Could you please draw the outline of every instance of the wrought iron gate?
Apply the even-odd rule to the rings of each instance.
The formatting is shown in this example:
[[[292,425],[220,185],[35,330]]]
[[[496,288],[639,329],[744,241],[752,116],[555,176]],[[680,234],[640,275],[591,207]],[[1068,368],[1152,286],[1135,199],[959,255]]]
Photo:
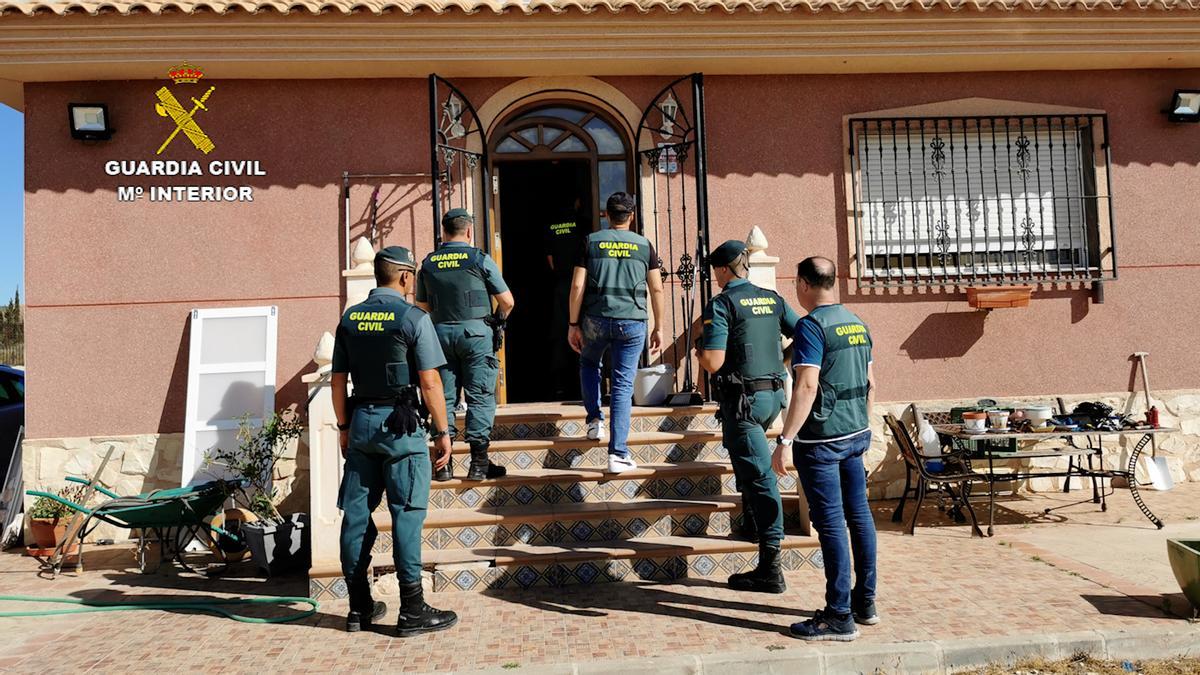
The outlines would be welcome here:
[[[431,164],[433,191],[432,200],[434,240],[435,249],[441,242],[441,216],[452,208],[464,208],[474,213],[476,224],[476,239],[484,250],[491,252],[490,227],[490,203],[487,197],[490,183],[487,142],[486,135],[473,105],[455,85],[433,73],[429,77],[429,109]]]
[[[663,357],[677,367],[677,385],[680,392],[697,391],[691,355],[700,313],[712,295],[707,259],[709,251],[703,76],[697,73],[679,78],[662,89],[645,109],[640,120],[635,141],[638,149],[638,208],[643,231],[653,242],[663,262],[663,274],[668,306],[664,314],[663,336],[672,340]]]

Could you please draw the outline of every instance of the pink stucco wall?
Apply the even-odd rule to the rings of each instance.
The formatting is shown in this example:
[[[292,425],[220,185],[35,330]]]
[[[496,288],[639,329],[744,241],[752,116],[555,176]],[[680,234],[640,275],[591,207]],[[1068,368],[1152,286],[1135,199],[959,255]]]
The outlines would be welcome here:
[[[424,80],[289,81],[220,81],[201,120],[217,148],[206,158],[178,139],[161,158],[260,160],[269,175],[245,181],[257,188],[253,204],[118,203],[114,190],[119,184],[209,184],[211,179],[114,178],[104,175],[104,161],[150,159],[171,126],[152,111],[157,81],[41,84],[26,87],[27,194],[26,198],[28,416],[30,438],[181,431],[187,365],[188,311],[196,307],[276,304],[280,306],[279,402],[303,400],[299,376],[308,370],[315,339],[335,323],[340,305],[340,172],[428,172],[427,105]],[[1111,391],[1130,385],[1129,353],[1140,348],[1152,352],[1157,389],[1200,386],[1200,365],[1191,352],[1200,325],[1195,294],[1200,288],[1200,128],[1168,124],[1159,112],[1171,90],[1200,80],[1197,70],[1075,73],[776,77],[713,77],[707,79],[710,212],[714,239],[743,238],[753,224],[763,228],[780,265],[781,287],[801,256],[818,253],[847,261],[841,118],[849,113],[975,96],[1104,109],[1110,114],[1120,280],[1108,284],[1106,305],[1090,305],[1086,290],[1040,291],[1029,309],[976,313],[956,294],[847,293],[847,300],[873,327],[882,400]],[[390,243],[414,244],[420,256],[430,247],[428,178],[397,179],[385,189],[382,214]],[[111,142],[86,146],[70,139],[65,114],[68,101],[108,102],[118,131]],[[609,79],[640,105],[663,83],[657,78]],[[477,105],[506,83],[496,79],[460,82]],[[359,187],[350,210],[356,233],[362,230],[369,187]]]

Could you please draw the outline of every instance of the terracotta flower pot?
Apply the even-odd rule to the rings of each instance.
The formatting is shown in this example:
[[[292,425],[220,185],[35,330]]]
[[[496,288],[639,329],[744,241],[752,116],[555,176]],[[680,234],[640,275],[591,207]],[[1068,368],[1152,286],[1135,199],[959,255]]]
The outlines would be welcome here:
[[[30,522],[31,533],[37,547],[43,549],[54,549],[66,533],[67,523],[59,518],[50,519],[34,518]]]

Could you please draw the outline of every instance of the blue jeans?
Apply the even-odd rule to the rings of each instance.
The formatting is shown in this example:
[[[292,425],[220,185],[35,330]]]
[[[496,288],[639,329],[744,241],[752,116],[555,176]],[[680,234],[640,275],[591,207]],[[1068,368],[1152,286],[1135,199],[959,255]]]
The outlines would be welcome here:
[[[853,552],[854,577],[853,600],[857,606],[874,601],[876,586],[876,533],[873,518],[867,502],[866,478],[862,456],[870,445],[871,433],[867,432],[848,439],[821,444],[794,444],[793,459],[809,504],[812,523],[818,534],[823,557],[826,580],[826,611],[840,616],[851,612],[851,548]]]
[[[583,347],[580,359],[580,374],[583,403],[587,413],[588,422],[605,419],[601,407],[601,385],[603,356],[611,349],[611,386],[609,454],[624,457],[629,457],[628,438],[630,429],[633,386],[637,367],[646,339],[647,330],[645,321],[585,316],[582,321]]]

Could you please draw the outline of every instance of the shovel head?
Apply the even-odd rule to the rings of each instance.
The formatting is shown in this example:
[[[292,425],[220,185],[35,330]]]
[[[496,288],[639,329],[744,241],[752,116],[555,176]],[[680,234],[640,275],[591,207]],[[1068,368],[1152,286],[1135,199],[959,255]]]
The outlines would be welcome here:
[[[1162,491],[1166,491],[1171,490],[1174,486],[1173,480],[1165,457],[1143,457],[1143,466],[1150,479],[1151,485],[1155,490]]]

